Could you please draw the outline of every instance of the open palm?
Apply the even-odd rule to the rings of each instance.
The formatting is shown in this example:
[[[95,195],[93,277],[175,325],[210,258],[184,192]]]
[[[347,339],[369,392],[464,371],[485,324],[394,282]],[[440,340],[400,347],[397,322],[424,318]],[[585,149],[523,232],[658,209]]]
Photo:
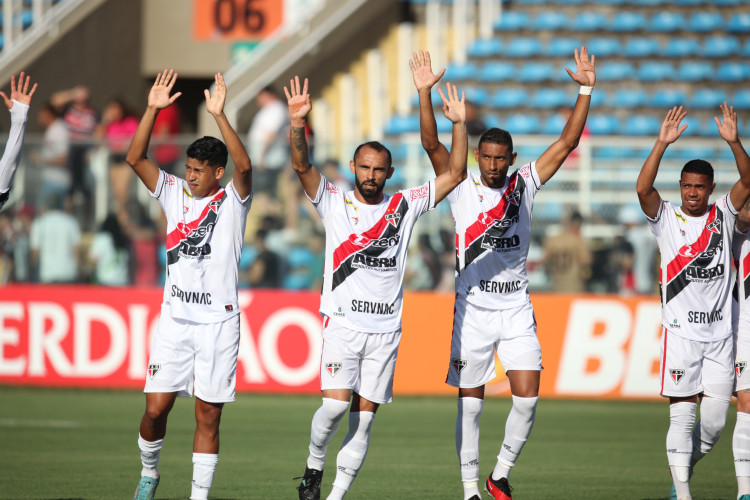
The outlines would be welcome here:
[[[596,81],[595,68],[595,56],[593,55],[589,56],[586,47],[582,46],[579,53],[579,49],[575,49],[574,54],[576,65],[576,73],[572,72],[569,68],[565,68],[572,79],[583,86],[594,86]]]
[[[722,121],[717,117],[713,117],[716,123],[721,137],[728,142],[735,142],[738,140],[737,115],[732,106],[728,106],[725,101],[720,107],[722,112]]]
[[[226,99],[227,91],[226,85],[222,75],[218,72],[215,76],[214,92],[212,96],[208,89],[204,90],[204,95],[206,99],[206,108],[209,113],[213,115],[219,115],[223,113],[223,110]]]
[[[415,85],[418,91],[420,90],[432,88],[440,79],[446,71],[444,68],[438,75],[434,74],[431,67],[431,60],[429,52],[425,51],[419,51],[419,53],[413,53],[413,58],[408,62],[411,69]]]
[[[289,113],[290,119],[305,119],[311,110],[311,103],[310,96],[308,92],[308,80],[306,77],[302,88],[300,88],[299,76],[295,76],[294,80],[290,80],[290,90],[285,85],[284,90],[288,103]]]
[[[0,92],[0,95],[8,109],[12,109],[14,100],[23,104],[30,105],[31,99],[37,88],[38,84],[34,82],[34,84],[29,92],[30,76],[25,76],[25,72],[21,72],[18,80],[18,84],[16,86],[15,75],[11,75],[11,92],[10,99],[4,92]]]
[[[665,143],[670,144],[676,141],[682,133],[687,127],[687,125],[680,126],[681,121],[683,120],[687,113],[682,106],[678,107],[676,106],[669,110],[662,124],[659,134],[659,140]]]
[[[453,123],[462,123],[466,121],[465,95],[463,91],[462,91],[460,100],[459,98],[456,86],[447,82],[446,87],[447,96],[443,94],[442,89],[437,89],[443,102],[443,111],[445,116]]]
[[[160,109],[164,109],[173,103],[182,93],[178,92],[170,97],[170,94],[175,84],[178,75],[171,69],[158,74],[154,84],[149,92],[148,101],[148,106]]]

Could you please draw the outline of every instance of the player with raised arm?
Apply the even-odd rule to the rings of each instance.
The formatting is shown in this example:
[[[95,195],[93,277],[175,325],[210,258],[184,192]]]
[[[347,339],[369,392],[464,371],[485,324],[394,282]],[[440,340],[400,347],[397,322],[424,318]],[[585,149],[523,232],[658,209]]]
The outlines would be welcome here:
[[[0,161],[0,210],[4,205],[9,197],[15,173],[20,161],[24,140],[25,128],[28,117],[28,113],[31,100],[38,86],[35,82],[29,91],[30,77],[21,72],[16,86],[15,75],[11,75],[11,93],[9,98],[4,92],[0,91],[0,95],[11,116],[11,127],[3,155]]]
[[[733,254],[737,271],[737,280],[734,298],[738,302],[733,304],[733,328],[735,347],[735,368],[737,407],[737,415],[733,438],[733,453],[738,486],[738,500],[750,500],[750,371],[747,364],[750,359],[750,300],[750,242],[750,199],[748,199],[738,215],[736,222],[737,233],[733,245]]]
[[[540,345],[536,335],[536,321],[529,297],[526,264],[530,241],[531,213],[535,194],[557,171],[567,157],[577,146],[585,125],[595,79],[594,58],[583,48],[575,51],[576,71],[565,70],[581,88],[573,111],[559,138],[534,162],[529,163],[509,175],[508,171],[516,159],[511,136],[507,131],[493,128],[482,134],[474,153],[481,175],[470,174],[448,197],[456,226],[457,260],[455,311],[447,383],[458,388],[458,411],[455,436],[465,500],[479,500],[479,419],[483,409],[485,384],[495,377],[494,351],[496,351],[509,379],[513,403],[506,422],[505,434],[496,466],[485,482],[485,489],[494,499],[511,499],[508,477],[531,432],[535,418],[542,365]],[[432,73],[429,52],[418,52],[409,63],[419,95],[422,145],[429,155],[437,174],[444,172],[449,152],[439,141],[429,92],[442,75]]]
[[[141,421],[138,441],[143,467],[134,499],[152,499],[159,482],[158,462],[166,431],[167,418],[177,396],[196,396],[195,410],[196,426],[193,447],[193,474],[191,499],[207,499],[218,460],[220,420],[224,403],[234,401],[239,337],[239,309],[237,297],[238,269],[246,219],[252,200],[251,160],[223,111],[227,91],[222,74],[216,74],[213,95],[205,89],[206,109],[215,119],[226,145],[216,138],[204,136],[187,147],[186,180],[161,171],[146,155],[158,112],[174,103],[181,93],[170,95],[177,79],[177,73],[166,70],[158,75],[148,97],[148,105],[130,146],[126,160],[164,210],[167,220],[167,273],[163,303],[149,361],[145,387],[146,409]],[[232,179],[225,188],[219,184],[227,163],[227,153],[235,164]]]
[[[731,289],[731,256],[737,214],[750,195],[750,160],[738,137],[736,112],[725,103],[721,106],[722,120],[715,118],[720,136],[728,143],[734,155],[740,177],[731,190],[709,206],[709,199],[715,187],[713,167],[707,161],[698,159],[687,162],[680,173],[681,206],[677,206],[661,198],[654,184],[661,160],[668,146],[676,141],[688,125],[680,125],[686,114],[681,105],[667,112],[654,147],[643,165],[637,181],[637,192],[640,204],[655,237],[661,254],[662,337],[661,342],[661,395],[670,401],[670,423],[666,439],[667,457],[673,480],[672,498],[690,499],[689,482],[693,467],[717,442],[724,426],[734,384]],[[695,422],[697,405],[700,400],[700,422]]]
[[[417,187],[399,191],[392,196],[383,193],[385,182],[393,173],[390,151],[378,142],[366,142],[356,149],[349,167],[355,178],[355,189],[346,192],[321,175],[310,163],[305,135],[305,120],[311,109],[307,79],[302,89],[296,76],[286,93],[291,121],[292,166],[325,226],[326,234],[325,267],[320,312],[324,318],[321,375],[322,404],[312,419],[310,445],[304,475],[298,488],[300,500],[319,500],[327,446],[349,408],[349,429],[337,458],[337,474],[328,500],[342,499],[360,470],[368,449],[372,423],[379,405],[391,402],[394,370],[401,335],[402,287],[407,248],[414,224],[421,215],[430,210],[466,177],[467,141],[465,106],[463,92],[460,99],[455,86],[447,85],[447,95],[442,94],[444,115],[453,122],[452,150],[445,169],[437,178]]]

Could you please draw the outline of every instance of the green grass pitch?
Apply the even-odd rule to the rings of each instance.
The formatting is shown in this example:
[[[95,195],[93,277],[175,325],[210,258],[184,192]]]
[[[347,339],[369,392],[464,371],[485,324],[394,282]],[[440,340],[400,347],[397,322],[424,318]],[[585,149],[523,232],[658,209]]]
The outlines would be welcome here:
[[[141,472],[137,444],[138,425],[145,401],[140,392],[0,387],[0,499],[83,499],[130,498]],[[668,422],[667,402],[628,402],[540,400],[534,432],[511,476],[515,499],[666,499],[671,481],[666,464],[665,439]],[[456,399],[445,397],[396,397],[394,404],[382,406],[374,423],[370,450],[363,468],[347,499],[463,499],[454,441]],[[311,417],[319,405],[320,397],[240,394],[237,402],[226,406],[221,427],[221,455],[211,494],[212,499],[295,499],[297,482],[291,479],[304,471]],[[192,468],[193,401],[180,397],[172,412],[160,464],[162,479],[156,498],[173,499],[189,497]],[[698,465],[691,485],[694,499],[735,499],[736,485],[730,447],[736,410],[732,405],[723,437],[711,454]],[[481,480],[491,471],[499,448],[510,403],[509,399],[488,399],[481,420],[480,454]],[[336,454],[347,429],[346,418],[329,448],[329,463],[324,477],[323,499],[331,489]]]

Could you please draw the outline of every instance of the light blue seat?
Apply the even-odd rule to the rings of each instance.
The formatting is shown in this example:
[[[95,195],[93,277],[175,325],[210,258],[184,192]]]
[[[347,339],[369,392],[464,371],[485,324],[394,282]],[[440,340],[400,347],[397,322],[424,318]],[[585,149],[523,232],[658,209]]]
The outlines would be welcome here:
[[[542,127],[540,133],[547,135],[558,135],[561,133],[567,122],[567,120],[562,114],[556,113],[543,120]]]
[[[489,93],[487,89],[480,87],[469,86],[463,89],[459,89],[459,91],[463,90],[465,93],[466,100],[473,102],[476,106],[485,106],[489,99]],[[439,105],[442,105],[442,101],[438,94]]]
[[[744,0],[715,0],[711,3],[717,7],[734,7],[742,5]]]
[[[740,50],[740,55],[744,57],[750,57],[750,38],[748,38],[742,46]]]
[[[647,7],[653,7],[662,5],[666,3],[670,0],[631,0],[633,4],[633,5]]]
[[[487,129],[494,128],[502,128],[502,123],[500,119],[497,115],[493,114],[488,114],[484,116],[483,115],[483,119],[487,128]]]
[[[702,5],[707,2],[704,0],[674,0],[674,4],[677,6],[682,7],[692,7],[700,5]]]
[[[589,53],[599,57],[605,58],[614,55],[619,55],[622,51],[622,46],[618,38],[610,37],[596,37],[590,39],[586,45]]]
[[[570,24],[568,18],[563,12],[552,10],[543,10],[534,17],[533,24],[535,30],[556,31],[565,28]]]
[[[592,155],[597,159],[618,159],[631,158],[635,155],[635,151],[632,147],[618,146],[605,146],[601,147],[594,147]]]
[[[590,107],[593,108],[598,107],[604,105],[607,98],[607,93],[602,89],[597,89],[597,91],[593,92],[591,96],[591,100]],[[577,95],[576,97],[571,97],[568,104],[572,107],[577,99]]]
[[[684,136],[696,136],[703,135],[704,131],[704,125],[703,121],[696,117],[689,114],[681,121],[681,125],[688,125],[688,127],[683,133]]]
[[[517,75],[517,71],[514,64],[506,62],[495,61],[491,61],[484,64],[477,74],[477,80],[483,82],[501,82],[514,79]]]
[[[536,62],[532,61],[522,63],[518,71],[515,76],[518,81],[526,83],[535,83],[554,79],[556,72],[551,65],[543,62]]]
[[[475,78],[478,72],[477,65],[472,62],[467,62],[461,65],[457,64],[451,64],[447,66],[445,76],[444,74],[443,80],[452,82],[457,81],[471,80]]]
[[[701,54],[703,57],[714,58],[722,58],[732,56],[739,52],[740,46],[738,39],[735,37],[720,35],[708,37],[704,40]]]
[[[609,22],[606,16],[602,12],[588,11],[581,11],[576,13],[574,18],[572,27],[573,31],[580,32],[598,31],[602,30],[607,26]]]
[[[494,23],[494,29],[498,31],[514,31],[529,27],[530,23],[529,15],[525,11],[521,11],[504,9],[500,19]]]
[[[687,24],[684,15],[678,12],[670,11],[661,11],[652,15],[651,19],[648,25],[650,32],[674,32],[683,29]]]
[[[729,18],[729,22],[727,27],[727,31],[731,33],[750,33],[750,13],[746,12],[733,12]]]
[[[602,114],[597,114],[593,115],[590,115],[587,120],[587,125],[592,134],[597,135],[612,135],[616,133],[620,126],[618,118],[614,115]]]
[[[657,134],[661,127],[662,120],[652,115],[644,114],[635,114],[627,117],[626,121],[621,127],[619,131],[622,135],[639,136],[652,136]]]
[[[731,103],[737,110],[746,110],[750,109],[750,89],[745,88],[739,89],[734,92]]]
[[[539,88],[534,94],[529,104],[533,108],[547,109],[556,108],[563,106],[570,105],[572,101],[566,91],[560,88]]]
[[[750,63],[731,61],[729,62],[723,62],[719,63],[716,74],[716,79],[725,82],[742,82],[750,76]]]
[[[714,148],[705,148],[692,147],[688,148],[668,148],[664,156],[667,158],[681,160],[686,162],[695,159],[711,159],[715,156],[715,152]]]
[[[628,61],[605,61],[597,69],[597,81],[619,81],[625,79],[633,79],[636,75],[636,70],[632,62]]]
[[[496,38],[486,39],[478,38],[470,45],[467,51],[467,55],[470,57],[479,58],[484,58],[496,56],[501,54],[503,50],[502,42]]]
[[[622,88],[613,90],[606,104],[611,107],[628,108],[635,108],[643,106],[648,102],[648,97],[646,93],[640,89]]]
[[[650,82],[674,79],[676,71],[671,62],[664,62],[648,61],[640,64],[638,71],[638,79],[645,82]]]
[[[309,248],[301,246],[293,246],[287,251],[286,258],[288,266],[292,268],[305,267],[311,265],[314,258],[314,255]]]
[[[707,88],[701,88],[695,89],[689,102],[691,108],[704,109],[718,109],[719,105],[726,101],[728,97],[724,90],[705,87]]]
[[[512,134],[537,134],[541,128],[539,118],[536,116],[523,113],[517,113],[507,116],[503,122],[504,128]]]
[[[505,47],[504,47],[502,55],[505,57],[516,58],[525,58],[534,57],[542,54],[542,45],[538,37],[515,37],[509,41]]]
[[[693,38],[673,37],[668,40],[666,45],[661,53],[662,56],[672,58],[678,58],[694,56],[700,53],[701,47],[697,39]]]
[[[669,108],[674,106],[685,105],[687,102],[686,94],[682,91],[665,88],[660,88],[654,92],[650,102],[650,106],[661,108]]]
[[[662,51],[659,41],[653,38],[632,37],[628,39],[623,48],[623,53],[626,57],[637,58],[643,58],[658,54]]]
[[[437,129],[438,133],[448,133],[452,131],[452,122],[448,119],[441,113],[438,115],[436,115],[436,121]]]
[[[715,73],[713,65],[710,61],[703,60],[701,61],[687,61],[683,62],[678,66],[677,73],[677,79],[681,81],[692,82],[703,81],[713,79]]]
[[[616,32],[633,32],[646,29],[647,25],[647,20],[644,14],[634,11],[629,11],[625,10],[617,13],[611,20],[609,30]]]
[[[497,89],[488,102],[488,106],[497,109],[513,109],[521,106],[525,106],[528,98],[528,93],[526,89],[521,87],[510,87]]]
[[[388,135],[397,135],[414,132],[419,132],[419,119],[418,115],[411,115],[403,116],[397,115],[393,116],[385,128],[385,133]]]
[[[566,37],[556,37],[549,40],[546,45],[544,51],[544,55],[548,57],[567,57],[572,59],[574,54],[574,49],[579,49],[582,45],[580,38]]]
[[[724,23],[724,18],[721,13],[714,11],[698,11],[692,13],[689,18],[688,25],[688,30],[692,32],[705,33],[714,31],[721,28]]]

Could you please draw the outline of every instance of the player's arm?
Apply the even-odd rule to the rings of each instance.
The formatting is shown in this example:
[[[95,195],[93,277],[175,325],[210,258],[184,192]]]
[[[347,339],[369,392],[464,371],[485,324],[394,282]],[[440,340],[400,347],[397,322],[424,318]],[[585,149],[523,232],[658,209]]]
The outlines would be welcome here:
[[[431,99],[431,89],[442,77],[446,70],[444,68],[437,76],[432,72],[430,54],[426,51],[419,51],[419,53],[413,53],[413,58],[409,61],[414,83],[417,89],[419,97],[420,129],[421,142],[431,161],[435,174],[439,175],[448,170],[449,153],[446,147],[439,141],[436,122]]]
[[[661,200],[659,193],[654,187],[655,180],[662,157],[668,145],[675,142],[687,127],[687,125],[679,126],[687,113],[680,107],[674,106],[667,114],[661,126],[657,140],[651,152],[644,163],[638,176],[636,188],[641,208],[645,214],[652,219],[657,216]]]
[[[24,140],[25,129],[31,99],[37,88],[38,84],[34,83],[30,90],[30,77],[21,72],[19,76],[18,84],[16,86],[15,75],[11,75],[11,92],[10,99],[5,93],[0,91],[0,95],[11,114],[11,126],[8,139],[0,163],[0,208],[8,198],[14,175],[19,164]]]
[[[158,74],[148,96],[147,107],[132,140],[126,155],[126,161],[135,172],[147,188],[152,192],[156,189],[159,176],[159,170],[155,163],[147,157],[147,151],[158,112],[172,104],[181,94],[181,91],[170,96],[178,75],[170,69]]]
[[[737,229],[740,233],[746,233],[750,227],[750,197],[745,203],[742,208],[739,212],[736,220],[735,225]]]
[[[468,134],[466,124],[465,94],[462,92],[459,100],[457,89],[454,85],[447,83],[447,98],[439,88],[440,95],[443,102],[443,113],[453,124],[451,149],[448,160],[448,169],[437,176],[435,180],[435,205],[444,198],[461,182],[467,177]]]
[[[568,68],[565,68],[571,78],[582,87],[572,112],[558,140],[549,147],[539,158],[536,163],[536,167],[540,180],[544,184],[555,174],[571,152],[577,147],[584,129],[591,101],[591,87],[594,87],[596,79],[595,70],[595,55],[589,56],[586,47],[581,47],[580,52],[575,48],[574,55],[577,69],[575,73]]]
[[[739,211],[745,206],[746,201],[750,195],[750,158],[741,143],[738,132],[737,123],[737,115],[732,106],[728,106],[725,101],[720,107],[722,114],[722,119],[714,117],[720,135],[729,145],[734,155],[736,164],[740,177],[730,191],[730,201],[735,209]]]
[[[222,75],[217,72],[215,79],[214,92],[213,96],[208,89],[204,90],[204,95],[206,99],[206,109],[214,118],[219,128],[234,166],[232,182],[235,190],[241,199],[247,198],[252,190],[252,175],[250,158],[244,146],[223,111],[227,93],[226,85]]]
[[[309,150],[305,134],[305,121],[312,107],[310,96],[308,92],[308,78],[304,79],[304,86],[300,88],[299,76],[290,81],[290,90],[285,85],[284,90],[287,99],[291,126],[290,141],[292,166],[299,178],[308,197],[314,199],[317,193],[321,180],[321,176],[318,170],[312,166],[309,160]]]

